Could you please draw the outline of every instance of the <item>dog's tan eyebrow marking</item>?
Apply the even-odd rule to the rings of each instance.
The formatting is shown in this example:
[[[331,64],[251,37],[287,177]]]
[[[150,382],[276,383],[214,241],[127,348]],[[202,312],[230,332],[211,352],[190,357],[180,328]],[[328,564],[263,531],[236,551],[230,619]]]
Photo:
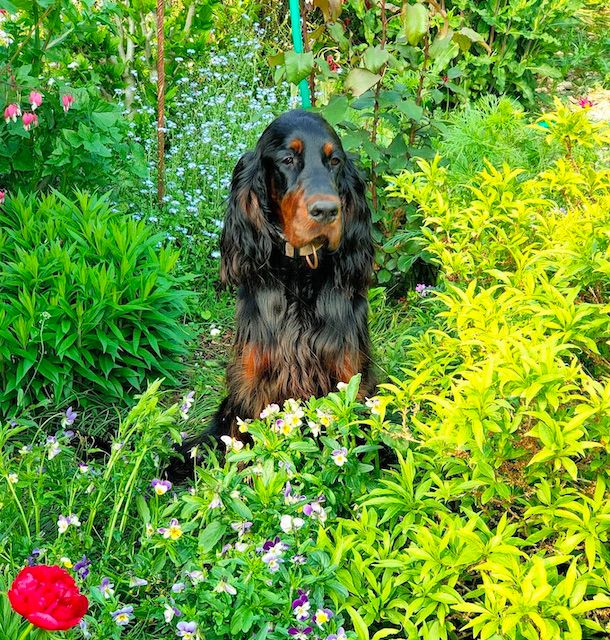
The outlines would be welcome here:
[[[326,157],[330,157],[334,151],[334,145],[330,142],[328,142],[323,145],[323,152]]]
[[[303,149],[303,141],[298,138],[294,138],[288,145],[289,148],[297,153],[302,153]]]

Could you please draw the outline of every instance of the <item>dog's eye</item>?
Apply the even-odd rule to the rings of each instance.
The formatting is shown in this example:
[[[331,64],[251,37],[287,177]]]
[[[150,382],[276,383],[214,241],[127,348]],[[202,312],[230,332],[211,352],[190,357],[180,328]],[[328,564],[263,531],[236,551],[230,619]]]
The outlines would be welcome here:
[[[339,165],[341,161],[340,158],[335,156],[330,159],[330,164],[335,167]]]
[[[292,165],[294,162],[294,158],[293,156],[289,156],[282,159],[282,163],[285,165]]]

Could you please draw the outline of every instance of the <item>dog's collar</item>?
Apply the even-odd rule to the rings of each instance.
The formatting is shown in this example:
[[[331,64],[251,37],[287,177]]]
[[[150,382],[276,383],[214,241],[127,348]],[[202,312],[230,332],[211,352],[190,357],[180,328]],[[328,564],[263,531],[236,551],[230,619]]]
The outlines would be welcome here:
[[[322,247],[322,243],[319,244],[311,243],[299,248],[294,247],[291,243],[285,240],[285,255],[290,258],[301,257],[305,257],[307,263],[310,268],[315,269],[317,268],[319,263],[317,251]],[[309,257],[313,254],[313,260]]]

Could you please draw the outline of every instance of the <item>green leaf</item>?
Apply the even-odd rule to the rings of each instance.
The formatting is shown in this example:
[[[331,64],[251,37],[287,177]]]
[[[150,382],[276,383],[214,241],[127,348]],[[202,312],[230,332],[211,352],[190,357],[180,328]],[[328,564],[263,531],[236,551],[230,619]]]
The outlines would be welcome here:
[[[142,521],[146,524],[151,522],[150,511],[148,506],[144,497],[140,495],[138,495],[135,502],[136,504],[136,509],[142,519]]]
[[[387,50],[377,45],[373,47],[369,46],[364,53],[363,58],[364,66],[373,73],[377,73],[387,62],[390,56]]]
[[[428,31],[429,24],[427,7],[422,4],[408,4],[405,8],[402,15],[403,25],[403,30],[409,44],[416,45]]]
[[[398,109],[405,115],[416,122],[419,122],[423,116],[423,108],[417,105],[415,101],[410,99],[401,100],[401,101],[398,105]]]
[[[5,10],[9,13],[16,13],[17,11],[17,7],[8,0],[0,0],[0,9],[4,9]]]
[[[377,281],[378,283],[383,284],[389,282],[391,278],[391,274],[388,270],[384,269],[381,269],[377,274]]]
[[[453,34],[441,38],[437,37],[429,48],[429,54],[431,59],[434,60],[438,68],[444,69],[452,59],[459,54],[459,46],[453,39]]]
[[[361,374],[357,374],[350,379],[346,392],[346,398],[349,403],[355,402],[357,396],[361,380]]]
[[[372,73],[366,69],[360,68],[355,68],[350,71],[344,82],[344,88],[350,91],[355,97],[359,96],[372,87],[381,79],[380,75]]]
[[[285,52],[285,60],[286,76],[289,82],[297,84],[311,73],[314,61],[313,52],[297,53],[293,50],[289,50]]]
[[[200,532],[198,539],[198,544],[201,552],[206,553],[211,552],[216,545],[221,539],[227,530],[226,525],[219,521],[214,521],[208,524],[204,530]]]
[[[90,115],[92,120],[99,128],[108,129],[115,125],[119,119],[120,115],[116,112],[95,112]]]
[[[344,28],[340,22],[335,22],[327,25],[327,31],[330,36],[337,44],[342,51],[347,51],[349,48],[350,41],[345,35]]]
[[[352,606],[347,606],[346,608],[350,617],[356,633],[359,640],[369,640],[370,636],[369,633],[368,628],[361,615]]]
[[[335,126],[346,118],[347,112],[349,105],[347,96],[334,95],[330,100],[328,104],[323,108],[321,112],[325,119],[333,126]]]
[[[238,499],[228,499],[227,504],[235,513],[245,520],[250,521],[254,519],[252,512],[249,508],[245,503]]]

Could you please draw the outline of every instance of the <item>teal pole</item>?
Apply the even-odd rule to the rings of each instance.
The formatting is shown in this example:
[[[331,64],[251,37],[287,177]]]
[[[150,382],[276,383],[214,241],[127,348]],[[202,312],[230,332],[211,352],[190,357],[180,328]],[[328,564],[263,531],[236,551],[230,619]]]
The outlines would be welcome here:
[[[301,21],[299,0],[289,0],[292,35],[294,48],[296,53],[299,54],[303,52],[303,47],[301,27]],[[299,91],[300,91],[302,107],[305,109],[311,108],[311,100],[309,88],[306,79],[302,79],[299,83]]]

